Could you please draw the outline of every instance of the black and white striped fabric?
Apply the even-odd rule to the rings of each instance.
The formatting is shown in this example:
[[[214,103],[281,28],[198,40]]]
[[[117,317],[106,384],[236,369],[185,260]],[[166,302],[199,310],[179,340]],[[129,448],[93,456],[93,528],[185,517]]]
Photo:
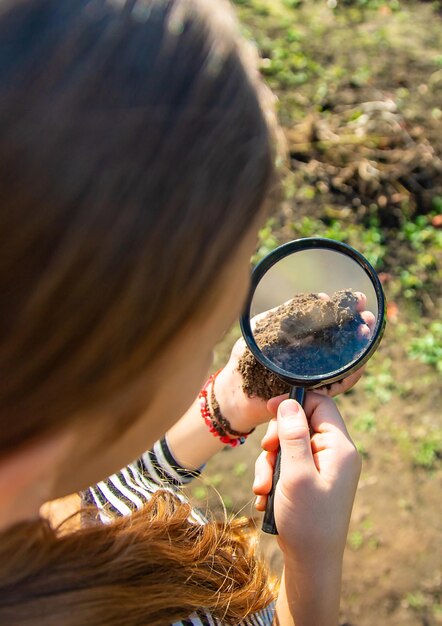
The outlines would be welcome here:
[[[190,471],[180,466],[173,456],[165,437],[154,444],[153,449],[143,454],[140,458],[107,479],[99,483],[82,493],[82,499],[85,504],[95,505],[99,510],[100,519],[104,523],[110,523],[116,516],[129,515],[134,511],[142,508],[157,490],[166,490],[172,493],[183,502],[187,502],[185,496],[180,492],[179,487],[189,483],[196,477],[200,475],[201,470]],[[185,620],[176,622],[171,626],[223,626],[222,622],[216,619],[203,609],[199,609]],[[274,602],[267,608],[244,619],[237,626],[269,626],[273,623],[274,609]],[[204,524],[207,520],[201,513],[193,508],[188,521],[199,524]]]
[[[250,616],[238,623],[238,626],[268,626],[272,624],[275,609],[274,607],[274,603],[271,604],[263,610]],[[185,620],[179,622],[175,622],[172,626],[223,626],[222,622],[213,618],[207,611],[202,610],[197,613],[194,613]]]

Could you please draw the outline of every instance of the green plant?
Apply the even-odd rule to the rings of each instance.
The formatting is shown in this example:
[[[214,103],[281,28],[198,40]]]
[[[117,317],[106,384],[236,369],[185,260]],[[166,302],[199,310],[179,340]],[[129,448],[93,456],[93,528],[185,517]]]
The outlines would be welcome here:
[[[349,546],[350,546],[352,550],[358,550],[363,546],[364,540],[364,536],[362,532],[360,531],[354,531],[349,534],[348,539]]]
[[[362,458],[366,459],[369,457],[369,453],[366,447],[362,442],[358,441],[355,443],[356,447],[356,448]]]
[[[414,250],[419,251],[425,250],[428,246],[433,244],[438,248],[442,247],[442,236],[441,231],[436,230],[431,224],[431,216],[427,215],[418,215],[415,220],[406,221],[402,226],[401,232],[405,240],[409,242]],[[439,207],[442,211],[442,198],[438,196],[435,196],[432,201],[433,205],[436,210],[439,202],[441,206]]]
[[[216,488],[219,487],[223,480],[223,475],[219,473],[216,473],[216,474],[205,476],[204,482],[208,485]]]
[[[377,218],[373,218],[368,228],[366,229],[361,229],[360,234],[362,246],[362,251],[369,261],[375,268],[379,268],[382,265],[385,254],[386,248],[384,244],[382,231],[379,222]]]
[[[233,468],[233,472],[234,476],[238,477],[242,477],[246,472],[248,467],[246,462],[239,462],[235,464]]]
[[[420,278],[414,270],[414,266],[411,266],[410,269],[406,269],[401,271],[399,275],[401,285],[403,289],[403,294],[405,298],[412,299],[416,298],[416,293],[423,288],[424,284],[423,280]]]
[[[441,458],[442,454],[442,433],[436,434],[431,434],[421,440],[413,452],[413,461],[415,465],[428,469],[433,469],[438,458]]]
[[[295,9],[299,7],[302,3],[302,0],[282,0],[282,3],[287,7],[290,9]]]
[[[406,594],[406,602],[409,607],[413,609],[418,611],[423,609],[427,605],[426,599],[422,592],[418,590],[418,591],[414,592],[410,592]]]
[[[420,299],[427,297],[434,291],[434,287],[441,279],[439,267],[440,253],[442,249],[442,231],[435,229],[431,222],[432,215],[421,215],[412,220],[406,221],[398,234],[399,241],[410,247],[410,256],[413,260],[398,273],[403,296],[409,300]],[[432,201],[437,200],[437,195]]]
[[[222,501],[227,511],[231,511],[233,508],[233,500],[230,495],[225,494],[220,497],[222,497]]]
[[[369,370],[364,376],[362,380],[363,388],[367,394],[376,398],[379,404],[385,404],[391,399],[393,392],[398,390],[398,386],[391,371],[392,365],[391,359],[380,360],[379,356],[375,354],[375,356]]]
[[[324,228],[324,224],[319,220],[305,216],[290,225],[296,237],[310,237],[318,234],[322,234]]]
[[[274,218],[270,218],[260,230],[258,234],[258,247],[252,259],[252,263],[255,264],[257,263],[280,244],[275,235],[273,231],[274,230],[275,222]]]
[[[412,358],[435,367],[438,371],[442,373],[442,322],[438,321],[433,321],[430,324],[427,332],[420,337],[416,337],[412,339],[408,347],[408,355]]]
[[[353,426],[357,431],[364,432],[374,432],[376,429],[376,418],[374,413],[370,411],[366,411],[368,412],[363,413],[353,422]]]
[[[192,496],[195,498],[200,501],[206,500],[208,495],[208,491],[206,487],[203,485],[198,485],[192,489]]]

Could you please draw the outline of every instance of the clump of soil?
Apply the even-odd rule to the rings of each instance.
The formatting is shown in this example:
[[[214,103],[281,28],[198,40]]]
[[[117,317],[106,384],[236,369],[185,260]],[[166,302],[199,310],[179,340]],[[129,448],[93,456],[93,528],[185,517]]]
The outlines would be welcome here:
[[[257,323],[254,333],[256,342],[264,354],[270,361],[286,371],[299,376],[314,376],[326,374],[339,369],[351,361],[361,352],[368,342],[368,338],[361,338],[357,328],[365,323],[356,309],[358,298],[351,289],[337,291],[329,300],[314,294],[297,294],[293,299],[268,313],[264,318]],[[289,391],[289,386],[257,361],[247,348],[239,362],[238,368],[243,378],[243,389],[249,397],[258,396],[266,400]]]

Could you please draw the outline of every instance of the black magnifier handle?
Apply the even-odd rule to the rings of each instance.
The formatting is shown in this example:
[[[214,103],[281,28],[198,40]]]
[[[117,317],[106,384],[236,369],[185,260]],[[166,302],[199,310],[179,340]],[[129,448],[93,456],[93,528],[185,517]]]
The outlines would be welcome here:
[[[274,513],[274,500],[276,485],[279,479],[280,473],[280,467],[281,451],[279,447],[275,464],[271,490],[268,495],[266,508],[263,519],[262,530],[267,533],[277,535],[278,533],[275,522]],[[305,389],[302,387],[292,387],[288,398],[294,399],[302,406],[303,406],[305,394]]]

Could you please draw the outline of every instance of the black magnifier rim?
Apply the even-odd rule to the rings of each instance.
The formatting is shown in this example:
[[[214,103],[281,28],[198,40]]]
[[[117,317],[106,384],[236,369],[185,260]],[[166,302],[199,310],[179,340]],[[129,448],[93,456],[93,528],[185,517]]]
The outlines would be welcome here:
[[[312,388],[335,382],[364,365],[376,350],[382,338],[386,322],[386,303],[382,286],[375,270],[365,257],[359,252],[347,244],[335,240],[318,237],[311,237],[294,240],[280,246],[264,257],[254,268],[251,275],[251,283],[248,296],[240,320],[240,325],[242,333],[248,347],[257,360],[264,366],[290,385],[301,386],[305,388]],[[250,312],[253,299],[256,289],[260,281],[270,268],[282,259],[296,252],[318,248],[336,251],[350,257],[359,264],[369,277],[374,287],[378,306],[378,315],[372,339],[358,358],[338,370],[319,376],[310,376],[300,377],[290,376],[266,357],[255,342],[250,322]]]

